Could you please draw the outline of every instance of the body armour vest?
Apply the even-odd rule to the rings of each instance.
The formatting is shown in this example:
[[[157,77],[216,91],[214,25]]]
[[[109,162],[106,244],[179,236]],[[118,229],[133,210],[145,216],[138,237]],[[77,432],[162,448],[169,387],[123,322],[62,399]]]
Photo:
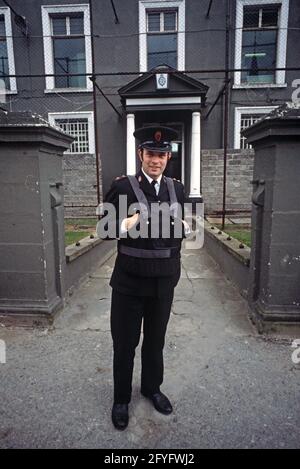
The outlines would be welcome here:
[[[180,251],[182,238],[175,240],[172,236],[167,239],[151,239],[143,240],[139,238],[135,242],[128,243],[124,240],[118,242],[118,250],[119,254],[118,259],[120,266],[130,274],[142,276],[158,277],[174,275],[180,268]],[[149,203],[135,176],[127,176],[139,204],[140,216],[151,225],[151,211]],[[169,195],[169,208],[168,215],[170,220],[177,219],[179,211],[179,206],[176,194],[173,179],[166,177],[165,178]]]

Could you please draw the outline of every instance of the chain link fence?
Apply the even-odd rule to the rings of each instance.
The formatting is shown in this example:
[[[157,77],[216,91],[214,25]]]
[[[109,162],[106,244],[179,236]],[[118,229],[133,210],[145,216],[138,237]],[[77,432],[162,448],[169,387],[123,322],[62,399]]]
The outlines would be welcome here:
[[[2,112],[29,111],[40,115],[72,136],[74,140],[64,159],[65,210],[68,218],[80,218],[95,217],[95,210],[103,195],[101,167],[105,153],[100,145],[107,112],[126,118],[118,90],[147,72],[163,64],[170,67],[169,75],[178,70],[209,87],[202,111],[202,150],[224,150],[224,172],[217,177],[223,188],[217,195],[224,200],[219,212],[226,213],[226,149],[249,150],[248,144],[240,132],[282,103],[290,99],[294,90],[293,84],[300,74],[300,6],[297,0],[255,2],[216,0],[187,0],[152,2],[133,0],[91,0],[87,3],[58,1],[52,2],[34,1],[0,0],[0,107]]]

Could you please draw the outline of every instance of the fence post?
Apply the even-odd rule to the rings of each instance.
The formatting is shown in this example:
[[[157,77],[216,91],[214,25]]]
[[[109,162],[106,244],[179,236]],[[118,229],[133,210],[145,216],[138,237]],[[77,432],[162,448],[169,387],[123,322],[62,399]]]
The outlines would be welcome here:
[[[276,323],[300,323],[300,289],[299,285],[300,273],[300,187],[299,183],[300,165],[300,105],[287,103],[274,111],[264,119],[245,131],[244,134],[255,150],[254,162],[252,228],[252,243],[250,269],[249,300],[254,320],[261,331],[267,331],[270,327],[274,328]]]

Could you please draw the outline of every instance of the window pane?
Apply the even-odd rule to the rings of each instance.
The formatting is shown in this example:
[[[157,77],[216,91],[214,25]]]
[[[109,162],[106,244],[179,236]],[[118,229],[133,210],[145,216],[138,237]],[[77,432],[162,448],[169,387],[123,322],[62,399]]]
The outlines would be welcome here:
[[[242,68],[248,68],[252,70],[243,72],[242,73],[242,82],[270,83],[274,83],[275,77],[275,72],[271,71],[260,71],[261,68],[276,68],[276,62],[277,36],[277,30],[265,31],[261,30],[255,31],[244,31],[243,34],[242,57]]]
[[[247,114],[243,114],[241,117],[241,131],[242,131],[259,121],[264,115],[260,114],[252,115]],[[240,147],[241,149],[245,149],[252,148],[252,146],[251,145],[247,143],[247,138],[241,135],[240,143]]]
[[[244,7],[244,25],[243,23],[244,28],[249,28],[258,27],[259,25],[259,8],[257,7]]]
[[[86,87],[86,76],[68,76],[68,74],[86,73],[85,46],[85,42],[84,38],[67,38],[65,39],[53,39],[55,74],[63,74],[66,76],[59,77],[55,77],[55,86],[59,88],[72,87]]]
[[[173,12],[165,12],[164,15],[164,31],[175,31],[177,30],[176,21],[176,13],[175,11]]]
[[[10,89],[9,78],[7,75],[9,74],[8,57],[6,40],[0,40],[0,79],[5,81],[5,89]]]
[[[52,20],[52,29],[53,35],[66,35],[67,31],[66,30],[66,17],[60,18],[62,17],[57,18],[53,17]]]
[[[84,25],[83,16],[80,16],[76,17],[70,17],[70,33],[73,35],[79,35],[79,34],[83,35],[84,33]]]
[[[148,13],[148,31],[151,32],[156,32],[160,31],[160,13]]]
[[[162,64],[166,64],[174,68],[177,68],[177,34],[160,34],[156,35],[148,35],[148,69],[155,67]]]
[[[4,17],[2,14],[0,17],[0,36],[6,36],[5,26],[5,22]]]
[[[89,153],[89,142],[88,123],[88,119],[55,119],[55,124],[61,128],[65,132],[75,138],[71,145],[69,152],[76,153]]]
[[[267,27],[274,26],[275,28],[278,24],[278,14],[279,12],[278,7],[274,6],[270,7],[267,7],[263,8],[262,17],[262,26]]]

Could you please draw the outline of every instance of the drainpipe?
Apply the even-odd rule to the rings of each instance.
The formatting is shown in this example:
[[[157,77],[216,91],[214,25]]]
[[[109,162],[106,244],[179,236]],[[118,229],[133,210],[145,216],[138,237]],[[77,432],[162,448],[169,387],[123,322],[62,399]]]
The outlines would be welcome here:
[[[230,0],[227,0],[226,9],[226,31],[225,54],[225,82],[224,105],[224,134],[223,138],[224,146],[224,161],[223,184],[223,196],[222,219],[222,229],[223,231],[225,226],[226,206],[226,194],[227,172],[227,164],[228,142],[228,134],[229,112],[229,85],[230,81],[229,68],[229,57],[230,49],[229,51],[230,41]]]
[[[98,127],[97,104],[97,91],[95,81],[96,79],[92,79],[93,87],[93,101],[94,123],[95,146],[96,160],[96,170],[97,192],[97,206],[99,206],[101,200],[100,187],[100,177],[99,173],[100,163],[99,138],[98,133]],[[94,38],[93,15],[93,9],[92,0],[89,0],[90,12],[90,24],[91,34],[92,56],[92,72],[93,78],[95,77],[95,49]],[[100,218],[99,214],[98,216],[99,220]]]

